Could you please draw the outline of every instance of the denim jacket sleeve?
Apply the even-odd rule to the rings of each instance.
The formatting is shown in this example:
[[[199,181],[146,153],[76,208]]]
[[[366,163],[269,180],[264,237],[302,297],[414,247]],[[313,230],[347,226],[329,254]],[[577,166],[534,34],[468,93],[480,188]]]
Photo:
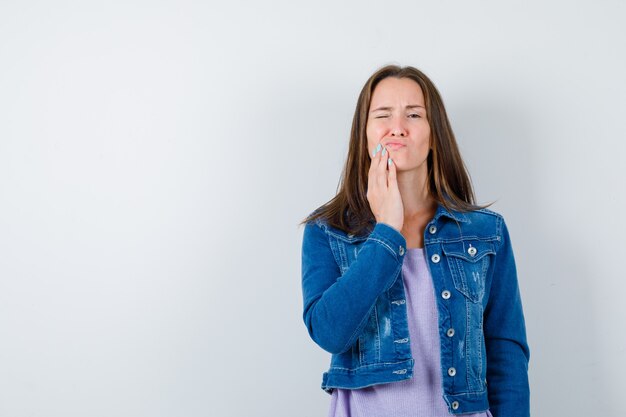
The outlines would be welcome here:
[[[302,252],[302,266],[303,318],[312,339],[323,349],[334,354],[342,353],[351,348],[366,325],[370,313],[379,295],[391,287],[401,270],[406,241],[401,233],[385,223],[377,223],[361,248],[358,257],[342,275],[329,241],[329,236],[320,224],[311,222],[306,224],[303,235]]]
[[[528,364],[530,353],[526,338],[525,324],[512,247],[505,221],[500,217],[498,226],[500,239],[500,244],[495,262],[489,299],[484,311],[484,331],[487,359],[488,399],[493,417],[526,417],[530,416],[529,403]]]

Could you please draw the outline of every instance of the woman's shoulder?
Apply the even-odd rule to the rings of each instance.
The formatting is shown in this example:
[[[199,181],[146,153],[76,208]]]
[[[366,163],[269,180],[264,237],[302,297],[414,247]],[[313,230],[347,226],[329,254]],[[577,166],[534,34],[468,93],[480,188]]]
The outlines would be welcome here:
[[[484,236],[489,235],[495,238],[501,235],[505,223],[504,220],[504,216],[500,213],[491,209],[485,208],[477,208],[479,209],[459,212],[454,212],[454,217],[459,220],[459,224],[464,231],[463,233],[475,234],[479,236]]]
[[[491,209],[485,208],[480,208],[475,210],[467,212],[466,214],[471,215],[477,218],[488,218],[501,221],[504,219],[503,215],[500,213]]]
[[[325,227],[328,223],[324,216],[318,216],[323,210],[323,206],[322,206],[315,209],[309,213],[306,217],[307,221],[305,222],[306,226],[312,226]]]
[[[499,243],[500,247],[505,240],[509,240],[509,234],[504,215],[494,210],[486,208],[481,208],[470,212],[464,213],[467,217],[468,221],[468,229],[472,229],[473,232],[486,236],[488,235]]]
[[[502,213],[491,209],[486,208],[483,208],[472,211],[472,216],[476,219],[481,219],[484,221],[494,225],[496,229],[497,234],[500,235],[503,233],[503,229],[507,228],[505,217]]]
[[[437,217],[441,214],[463,223],[472,224],[484,222],[488,223],[495,222],[499,222],[503,221],[503,215],[493,210],[487,208],[463,209],[452,209],[454,208],[446,209],[444,206],[440,205],[438,209]]]
[[[376,223],[375,220],[370,220],[363,224],[358,225],[358,220],[350,215],[349,209],[344,212],[344,221],[341,222],[336,219],[331,219],[324,215],[316,216],[323,211],[324,206],[315,209],[306,217],[311,219],[307,223],[306,227],[313,227],[321,229],[327,234],[348,241],[365,239],[372,231]]]

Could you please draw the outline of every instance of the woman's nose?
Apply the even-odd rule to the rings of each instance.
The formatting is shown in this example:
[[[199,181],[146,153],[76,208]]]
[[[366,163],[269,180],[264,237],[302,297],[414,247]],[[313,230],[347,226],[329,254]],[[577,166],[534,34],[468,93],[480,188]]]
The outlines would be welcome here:
[[[406,136],[407,132],[404,122],[401,118],[398,118],[391,127],[391,132],[392,136]]]

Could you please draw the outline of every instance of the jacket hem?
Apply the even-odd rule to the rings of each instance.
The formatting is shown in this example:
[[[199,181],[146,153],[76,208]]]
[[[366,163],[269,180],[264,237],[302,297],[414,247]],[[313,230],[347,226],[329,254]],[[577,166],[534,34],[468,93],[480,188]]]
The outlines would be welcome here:
[[[400,362],[377,364],[370,366],[365,366],[355,369],[333,368],[323,374],[323,380],[321,386],[323,390],[330,394],[335,388],[348,389],[358,389],[379,384],[400,381],[412,378],[413,373],[414,359],[409,359]]]

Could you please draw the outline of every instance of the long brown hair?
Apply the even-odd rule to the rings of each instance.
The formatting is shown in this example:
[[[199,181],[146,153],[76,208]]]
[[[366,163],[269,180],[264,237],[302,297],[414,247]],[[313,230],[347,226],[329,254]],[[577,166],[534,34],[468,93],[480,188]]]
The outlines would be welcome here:
[[[341,176],[336,196],[307,216],[300,224],[322,218],[330,225],[348,233],[359,234],[370,226],[374,218],[366,197],[367,189],[368,173],[371,162],[367,147],[366,128],[372,94],[378,83],[387,77],[406,78],[414,80],[421,88],[424,95],[427,119],[430,126],[432,148],[427,158],[428,176],[428,190],[434,199],[448,210],[469,211],[486,207],[476,205],[474,192],[468,172],[460,154],[441,96],[432,81],[422,71],[410,66],[388,65],[377,70],[366,82],[359,95],[352,123],[348,154]]]

